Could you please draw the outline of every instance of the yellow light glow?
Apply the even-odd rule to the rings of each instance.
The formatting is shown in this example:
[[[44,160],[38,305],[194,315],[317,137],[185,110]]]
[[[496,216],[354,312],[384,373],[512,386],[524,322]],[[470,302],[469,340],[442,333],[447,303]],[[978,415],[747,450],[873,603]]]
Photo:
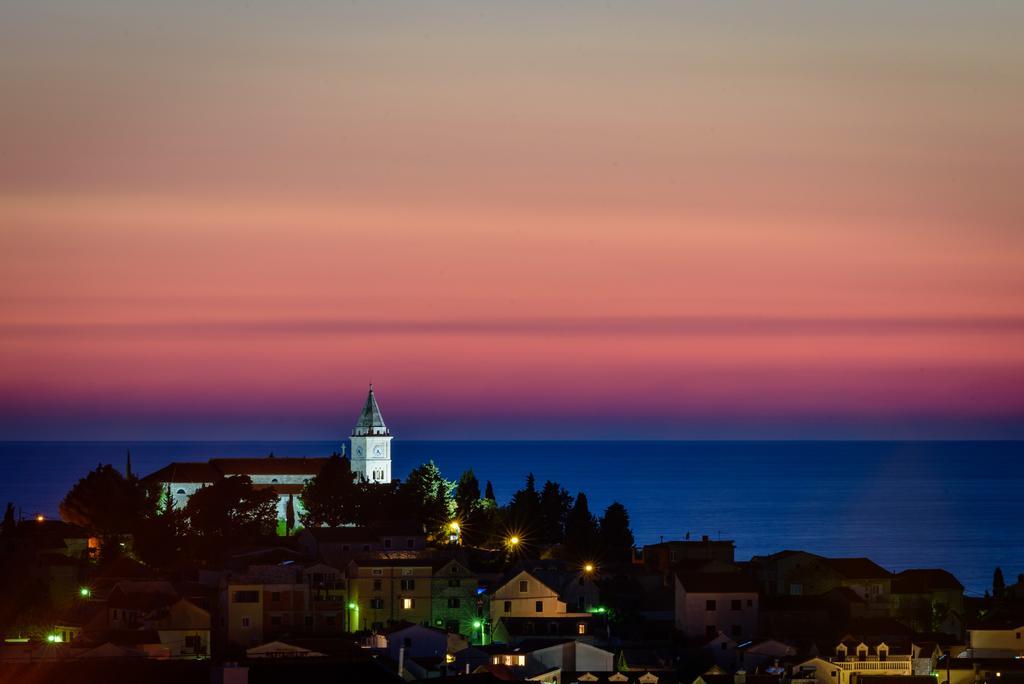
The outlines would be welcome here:
[[[45,520],[45,516],[41,514],[37,514],[36,518],[35,518],[37,522],[42,522]]]
[[[457,521],[453,521],[449,524],[449,528],[451,532],[458,533],[460,530],[460,525]]]
[[[409,598],[403,598],[403,609],[408,610],[412,609],[413,605],[413,599]]]
[[[519,544],[520,540],[518,536],[513,536],[509,537],[508,542],[510,546],[515,546]]]
[[[592,563],[586,563],[583,567],[584,572],[587,573],[591,573],[594,571],[595,567]]]

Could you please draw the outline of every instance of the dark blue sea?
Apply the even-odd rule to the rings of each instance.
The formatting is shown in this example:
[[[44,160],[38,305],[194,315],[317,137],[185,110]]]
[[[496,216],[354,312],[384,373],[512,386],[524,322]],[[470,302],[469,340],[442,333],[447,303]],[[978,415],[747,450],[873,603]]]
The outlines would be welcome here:
[[[482,483],[490,479],[501,504],[534,472],[539,485],[552,478],[573,492],[585,491],[595,512],[616,500],[626,504],[638,544],[703,535],[736,541],[738,559],[785,549],[800,549],[839,556],[868,556],[892,571],[915,567],[943,567],[953,572],[971,593],[980,594],[990,587],[994,567],[1000,566],[1010,582],[1024,569],[1024,442],[421,442],[395,440],[393,473],[400,478],[420,463],[432,458],[449,479],[457,479],[462,470],[472,468]],[[13,500],[26,517],[39,512],[53,516],[66,489],[99,462],[123,465],[128,448],[136,471],[145,475],[172,460],[202,460],[216,456],[324,456],[339,448],[339,442],[0,442],[0,505]]]

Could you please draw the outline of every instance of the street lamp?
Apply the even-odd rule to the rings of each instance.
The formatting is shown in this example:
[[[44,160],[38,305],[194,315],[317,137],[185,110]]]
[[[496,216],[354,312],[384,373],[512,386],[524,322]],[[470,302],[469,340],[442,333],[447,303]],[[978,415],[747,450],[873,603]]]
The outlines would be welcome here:
[[[583,569],[584,573],[589,574],[594,572],[595,568],[593,564],[588,562],[584,564]]]
[[[459,540],[461,527],[458,521],[453,521],[449,523],[449,543],[458,543]]]
[[[35,518],[36,522],[41,522],[45,521],[45,516],[42,514],[37,514]]]
[[[85,598],[91,598],[91,591],[89,587],[81,587],[79,591],[80,597]]]
[[[477,619],[472,622],[473,629],[475,630],[480,629],[480,645],[485,645],[486,639],[486,633],[485,622],[479,619]]]

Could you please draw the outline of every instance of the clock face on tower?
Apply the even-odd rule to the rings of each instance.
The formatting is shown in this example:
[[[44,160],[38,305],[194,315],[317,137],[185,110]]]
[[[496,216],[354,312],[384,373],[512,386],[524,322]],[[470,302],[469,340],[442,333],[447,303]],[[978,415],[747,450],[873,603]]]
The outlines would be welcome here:
[[[374,452],[374,456],[379,457],[383,455],[384,451],[382,446],[379,445],[375,447]]]
[[[360,447],[356,447],[355,451],[355,455],[357,456],[361,456],[362,454],[362,448]]]

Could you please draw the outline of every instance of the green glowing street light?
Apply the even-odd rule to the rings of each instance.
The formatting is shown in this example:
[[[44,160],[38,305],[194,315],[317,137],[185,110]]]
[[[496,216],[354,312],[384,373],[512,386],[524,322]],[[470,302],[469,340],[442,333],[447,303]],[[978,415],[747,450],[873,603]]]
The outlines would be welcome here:
[[[81,587],[79,591],[80,597],[85,598],[91,598],[91,589],[87,587]]]
[[[358,610],[358,605],[354,602],[349,602],[347,607],[351,610]]]
[[[474,620],[472,624],[474,629],[480,629],[482,626],[482,622],[479,620]]]

